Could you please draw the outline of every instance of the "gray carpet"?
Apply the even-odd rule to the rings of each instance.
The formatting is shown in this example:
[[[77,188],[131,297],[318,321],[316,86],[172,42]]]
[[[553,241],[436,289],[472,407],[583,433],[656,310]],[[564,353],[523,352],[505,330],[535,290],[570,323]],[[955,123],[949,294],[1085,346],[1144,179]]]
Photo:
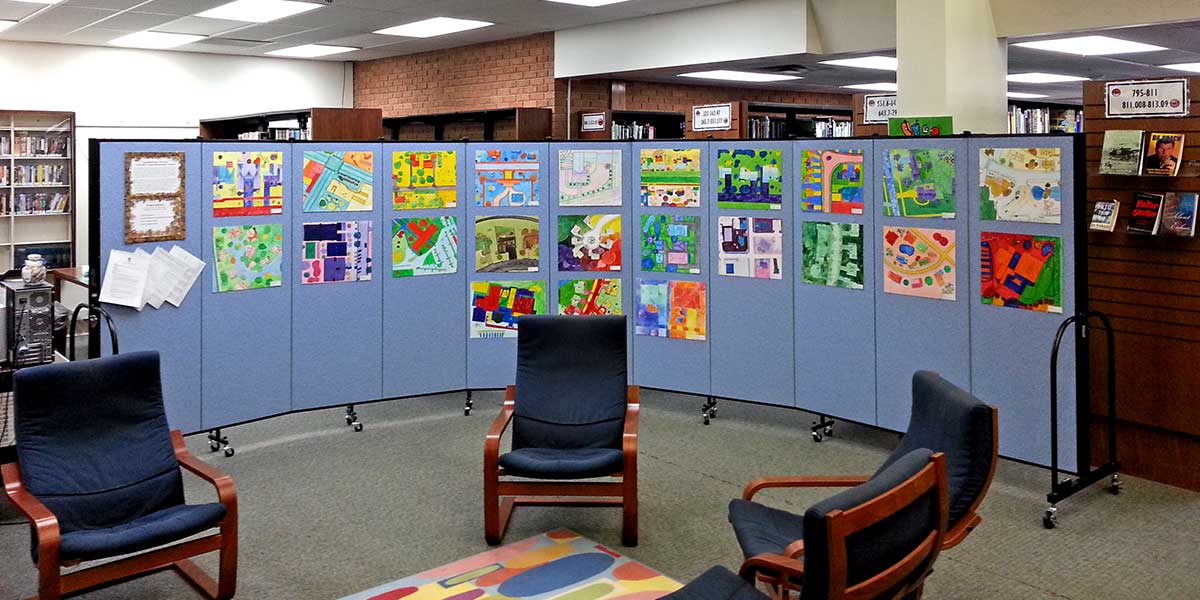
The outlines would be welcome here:
[[[241,545],[238,597],[257,600],[333,599],[483,551],[480,471],[483,435],[499,408],[499,394],[477,394],[475,415],[463,417],[461,393],[367,405],[358,409],[367,429],[356,434],[342,424],[340,409],[282,417],[227,430],[238,452],[232,459],[209,454],[204,436],[188,438],[194,452],[232,474],[239,488]],[[1200,495],[1127,476],[1125,494],[1113,497],[1097,486],[1062,505],[1060,528],[1046,532],[1040,523],[1048,472],[1004,461],[982,510],[985,523],[960,546],[941,555],[926,590],[928,599],[1013,599],[1198,598],[1200,591]],[[741,557],[726,518],[726,505],[752,477],[770,474],[860,474],[872,472],[898,440],[895,435],[843,424],[826,443],[813,444],[806,433],[810,414],[723,401],[718,419],[708,428],[698,423],[699,398],[646,391],[641,429],[641,544],[625,553],[684,582],[713,564],[737,567]],[[564,526],[621,551],[618,509],[518,509],[506,540],[512,541]],[[26,526],[0,526],[0,600],[32,595],[36,588]],[[172,573],[162,573],[83,596],[92,599],[153,599],[198,597]],[[767,492],[766,502],[799,512],[830,490]],[[208,501],[216,496],[200,486],[188,485],[191,501]],[[15,518],[11,507],[0,505],[0,521]]]

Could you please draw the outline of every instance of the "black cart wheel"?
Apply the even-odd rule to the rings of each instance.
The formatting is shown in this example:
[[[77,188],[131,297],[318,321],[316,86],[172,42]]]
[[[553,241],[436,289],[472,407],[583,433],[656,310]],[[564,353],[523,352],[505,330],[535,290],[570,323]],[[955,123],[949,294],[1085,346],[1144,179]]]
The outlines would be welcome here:
[[[812,434],[813,441],[816,443],[821,443],[824,438],[821,432],[813,431]]]
[[[362,423],[353,423],[353,428],[355,432],[359,432],[363,431],[363,427],[364,428]]]
[[[1055,508],[1051,507],[1045,511],[1042,522],[1045,529],[1054,529],[1057,525],[1057,517]]]
[[[235,449],[231,447],[226,447],[224,450],[224,454],[226,457],[230,457],[234,456],[235,453]]]

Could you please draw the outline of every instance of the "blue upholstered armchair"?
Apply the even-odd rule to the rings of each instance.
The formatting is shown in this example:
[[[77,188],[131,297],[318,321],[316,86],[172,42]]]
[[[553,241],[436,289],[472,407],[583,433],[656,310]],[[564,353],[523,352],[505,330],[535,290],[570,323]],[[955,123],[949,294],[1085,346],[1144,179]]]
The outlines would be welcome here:
[[[516,385],[507,387],[503,409],[486,436],[484,454],[485,539],[490,545],[501,542],[515,506],[571,505],[576,506],[619,506],[623,508],[623,543],[629,547],[637,545],[637,429],[639,405],[638,387],[627,385],[626,321],[622,316],[529,316],[519,319]],[[500,455],[500,441],[511,422],[511,451]],[[567,482],[600,477],[614,477],[617,482]]]
[[[14,379],[17,464],[3,464],[3,478],[8,499],[33,523],[33,557],[39,571],[39,600],[50,600],[73,595],[134,576],[173,568],[209,598],[226,599],[234,596],[236,580],[237,522],[236,492],[232,479],[188,453],[180,431],[169,431],[163,405],[158,353],[139,352],[99,359],[38,367],[19,371]],[[185,504],[180,466],[215,485],[219,502],[193,505]],[[220,550],[219,583],[199,569],[189,557]],[[139,552],[143,553],[63,575],[61,567]],[[216,533],[147,552],[143,552],[215,528]]]

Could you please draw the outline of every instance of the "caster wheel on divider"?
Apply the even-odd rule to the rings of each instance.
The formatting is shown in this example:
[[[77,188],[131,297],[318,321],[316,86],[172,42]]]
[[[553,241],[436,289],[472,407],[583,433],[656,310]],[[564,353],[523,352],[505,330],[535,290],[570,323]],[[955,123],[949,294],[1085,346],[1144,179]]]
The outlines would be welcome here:
[[[1122,492],[1123,484],[1117,475],[1113,475],[1110,484],[1107,488],[1110,494],[1114,495],[1118,495]]]
[[[211,442],[210,443],[210,451],[212,452],[216,452],[220,450],[221,448],[220,444],[214,441],[213,441]]]
[[[824,439],[821,432],[814,431],[812,434],[813,441],[816,443],[821,443]]]
[[[710,418],[706,413],[703,418],[703,424],[707,426],[710,425]]]
[[[470,416],[471,410],[469,407],[468,408],[464,408],[464,413],[463,411],[464,416]]]
[[[228,447],[224,449],[224,454],[226,457],[230,457],[234,456],[235,452],[235,449],[231,447]]]
[[[1057,524],[1056,508],[1050,508],[1045,511],[1043,518],[1043,527],[1046,529],[1054,529]]]
[[[361,423],[354,423],[353,425],[353,429],[355,432],[359,432],[363,431],[363,424]]]
[[[708,412],[708,416],[713,419],[717,418],[717,411],[714,407],[714,409],[712,409]]]

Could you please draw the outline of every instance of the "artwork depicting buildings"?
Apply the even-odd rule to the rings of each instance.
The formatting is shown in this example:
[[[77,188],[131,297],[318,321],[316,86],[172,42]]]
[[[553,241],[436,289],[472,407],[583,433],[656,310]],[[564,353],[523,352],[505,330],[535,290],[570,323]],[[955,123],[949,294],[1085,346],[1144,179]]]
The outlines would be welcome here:
[[[394,278],[429,275],[456,273],[458,268],[458,221],[456,216],[401,218],[393,219],[392,228],[392,272]]]
[[[558,291],[558,315],[622,315],[622,285],[620,279],[576,279],[561,281]]]
[[[282,283],[283,224],[267,224],[224,227],[213,227],[214,292],[223,292],[280,287]]]
[[[804,222],[802,226],[802,279],[805,283],[859,290],[864,288],[864,249],[861,224],[846,223]]]
[[[700,218],[695,216],[654,214],[641,216],[641,267],[643,271],[660,272],[677,272],[697,274],[701,272],[699,257]]]
[[[864,210],[864,197],[863,193],[864,177],[864,158],[861,151],[842,152],[827,150],[801,150],[802,163],[800,210],[806,212],[861,215]]]
[[[700,206],[701,172],[701,149],[642,149],[640,153],[640,197],[642,206],[655,207],[691,208]]]
[[[539,158],[537,151],[531,150],[498,149],[496,150],[477,150],[475,157],[475,167],[477,182],[475,202],[477,207],[507,207],[538,206]]]
[[[980,188],[980,220],[1012,221],[1056,224],[1061,223],[1062,200],[1061,175],[1061,149],[1055,148],[982,148],[979,155],[980,165],[979,182]]]
[[[614,149],[588,150],[583,149],[559,149],[559,167],[558,182],[560,206],[618,206],[622,205],[621,151]]]
[[[303,155],[303,212],[324,212],[369,211],[373,210],[374,188],[374,152],[305,151]]]
[[[742,217],[738,216],[719,216],[718,221],[718,237],[720,241],[719,258],[719,274],[724,276],[745,277],[760,279],[782,279],[783,246],[782,220],[778,219]]]
[[[894,227],[884,226],[883,231],[883,258],[884,292],[888,293],[954,301],[956,297],[956,232],[952,230]]]
[[[283,214],[283,156],[281,152],[214,152],[213,157],[213,184],[212,197],[214,217],[278,215]]]
[[[885,216],[896,216],[953,219],[956,213],[955,178],[956,171],[954,151],[941,149],[893,149],[884,153],[881,168],[883,183],[883,212]]]
[[[718,151],[717,162],[718,188],[718,207],[754,210],[780,210],[782,206],[783,189],[782,172],[782,150],[723,149]]]
[[[560,271],[620,271],[622,266],[621,219],[620,215],[560,215],[557,220],[558,231],[558,267]]]
[[[1004,306],[1029,310],[1061,314],[1063,310],[1063,293],[1062,238],[1008,233],[981,232],[981,302],[986,305]]]
[[[393,210],[410,210],[448,208],[457,207],[457,156],[455,151],[448,150],[438,151],[414,151],[392,152]]]
[[[520,316],[535,314],[546,314],[546,294],[544,284],[536,281],[507,281],[499,282],[477,281],[471,283],[470,337],[478,339],[517,337],[517,321]]]
[[[538,270],[540,247],[539,219],[533,216],[476,217],[475,228],[475,264],[476,272],[534,272]]]
[[[341,221],[321,223],[304,223],[303,228],[303,242],[301,254],[302,271],[301,284],[338,283],[360,281],[368,281],[372,278],[373,264],[373,221]]]

